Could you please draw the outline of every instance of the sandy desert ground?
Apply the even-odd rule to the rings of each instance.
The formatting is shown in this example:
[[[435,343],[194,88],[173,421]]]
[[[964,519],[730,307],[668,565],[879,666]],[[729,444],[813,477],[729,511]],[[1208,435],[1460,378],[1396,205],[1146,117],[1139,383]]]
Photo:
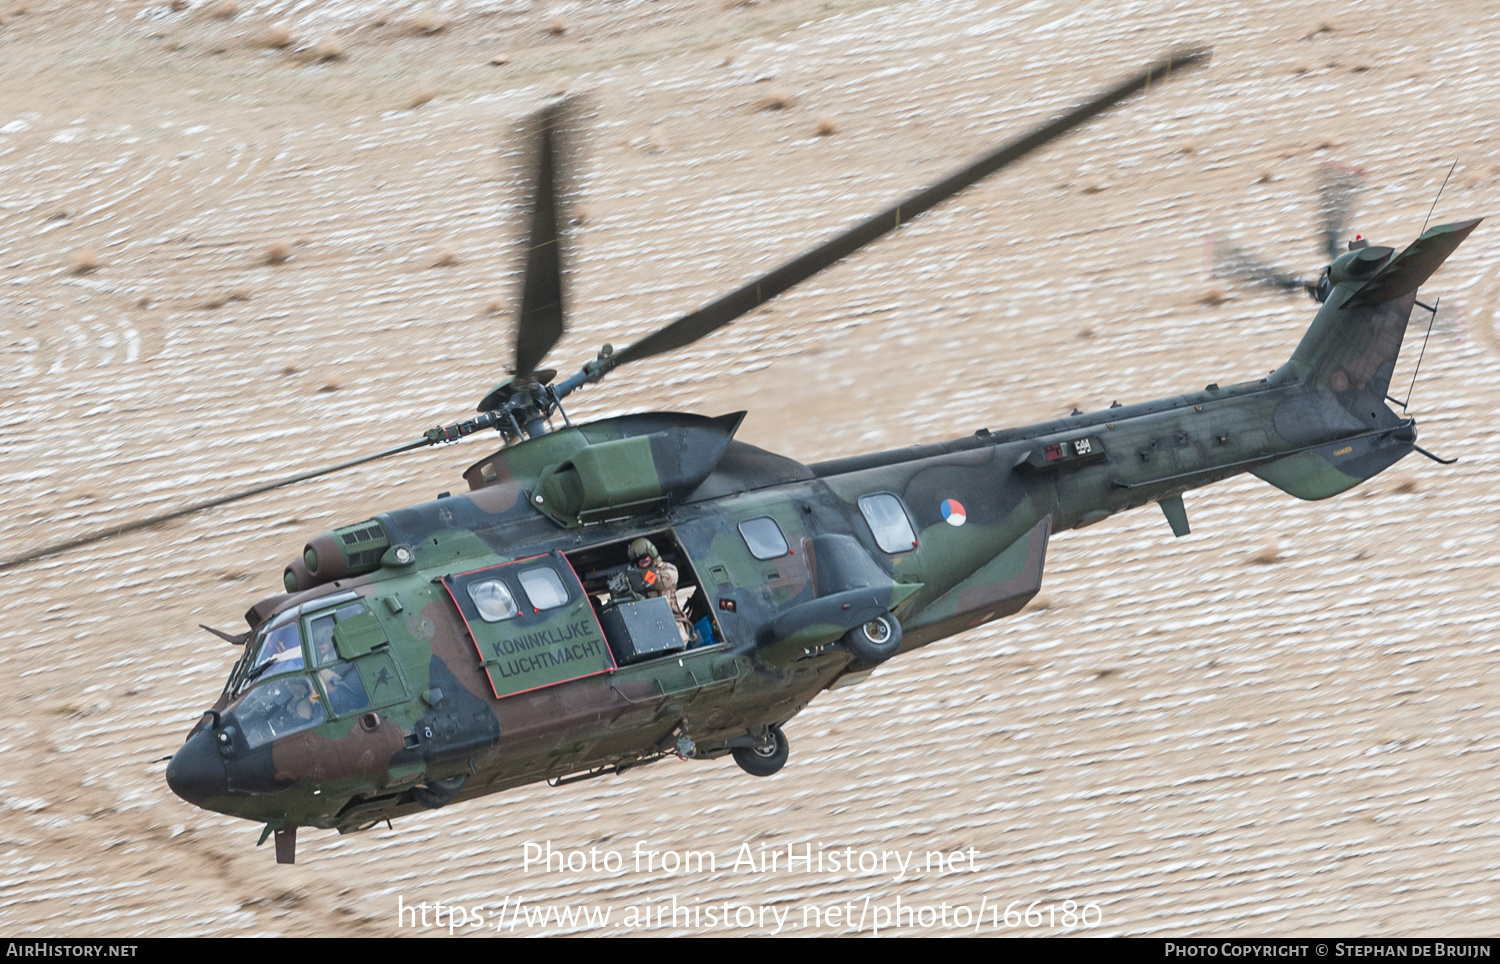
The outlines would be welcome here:
[[[1318,270],[1314,175],[1328,161],[1366,171],[1355,227],[1397,246],[1414,238],[1455,158],[1434,222],[1500,210],[1500,12],[1480,0],[1215,2],[764,0],[383,3],[346,0],[190,2],[0,0],[0,542],[6,554],[406,440],[465,415],[510,362],[519,182],[508,158],[517,121],[560,91],[591,101],[573,246],[572,329],[552,357],[571,371],[606,341],[625,344],[1188,40],[1213,44],[1213,66],[1140,97],[710,339],[619,373],[569,406],[574,418],[643,409],[750,410],[741,438],[807,461],[903,445],[1259,376],[1284,361],[1314,313],[1311,301],[1207,280],[1204,237],[1230,235],[1299,270]],[[515,926],[499,933],[775,933],[869,933],[880,908],[949,908],[899,930],[999,934],[1462,936],[1500,931],[1500,593],[1494,413],[1500,393],[1500,229],[1485,223],[1424,290],[1443,302],[1411,404],[1427,448],[1461,461],[1446,468],[1415,456],[1341,498],[1305,505],[1248,476],[1187,497],[1194,534],[1175,540],[1159,512],[1143,510],[1054,540],[1042,596],[1021,615],[891,662],[863,686],[827,694],[788,725],[792,762],[772,780],[750,779],[730,763],[671,762],[561,790],[535,786],[353,836],[304,831],[296,866],[278,866],[253,825],[193,809],[168,792],[162,762],[217,693],[236,653],[196,624],[234,630],[310,535],[452,489],[492,440],[470,441],[254,499],[0,575],[0,932],[15,935],[409,935],[397,907],[440,900]],[[891,869],[750,871],[737,856],[813,851],[970,851],[973,862],[898,877]],[[621,867],[570,872],[523,867],[524,843],[622,855]],[[994,907],[1090,905],[1088,926],[992,926]],[[635,850],[713,852],[716,870],[635,869]],[[607,927],[514,914],[523,908],[611,910]],[[633,907],[667,915],[620,927]]]

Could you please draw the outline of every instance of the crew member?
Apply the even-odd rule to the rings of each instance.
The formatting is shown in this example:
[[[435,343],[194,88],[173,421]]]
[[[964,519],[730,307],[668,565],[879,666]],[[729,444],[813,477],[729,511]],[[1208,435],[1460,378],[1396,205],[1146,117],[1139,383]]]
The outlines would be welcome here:
[[[630,543],[627,550],[630,561],[636,568],[636,579],[632,580],[639,592],[646,598],[662,597],[668,601],[684,643],[691,644],[693,635],[691,625],[681,607],[676,595],[679,582],[678,570],[674,565],[664,562],[654,544],[649,539],[639,538]]]

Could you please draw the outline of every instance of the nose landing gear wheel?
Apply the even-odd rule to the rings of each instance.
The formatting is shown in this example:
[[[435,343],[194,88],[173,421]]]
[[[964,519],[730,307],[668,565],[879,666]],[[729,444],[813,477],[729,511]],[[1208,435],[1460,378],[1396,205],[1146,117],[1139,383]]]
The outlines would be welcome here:
[[[736,747],[730,750],[735,761],[745,772],[755,776],[769,776],[778,772],[786,763],[789,753],[789,743],[778,725],[768,727],[766,742],[750,747]]]

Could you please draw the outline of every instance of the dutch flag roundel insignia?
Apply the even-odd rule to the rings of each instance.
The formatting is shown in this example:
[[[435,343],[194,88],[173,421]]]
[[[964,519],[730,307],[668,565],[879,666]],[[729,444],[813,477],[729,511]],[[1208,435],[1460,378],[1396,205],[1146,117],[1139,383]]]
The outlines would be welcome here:
[[[961,503],[952,498],[942,501],[941,510],[943,517],[948,524],[956,527],[964,525],[966,518],[966,512]]]

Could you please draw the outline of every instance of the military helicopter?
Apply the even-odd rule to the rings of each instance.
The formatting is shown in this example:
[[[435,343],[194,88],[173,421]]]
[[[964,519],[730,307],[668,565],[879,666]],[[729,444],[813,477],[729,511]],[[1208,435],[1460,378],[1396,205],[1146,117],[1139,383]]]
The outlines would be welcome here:
[[[470,491],[387,513],[313,537],[283,573],[286,591],[251,606],[244,634],[217,633],[243,649],[218,699],[193,728],[165,771],[172,791],[198,806],[262,823],[261,844],[274,834],[278,862],[293,862],[299,827],[360,831],[405,815],[543,780],[559,786],[676,756],[706,761],[727,756],[756,777],[778,773],[790,753],[783,726],[822,691],[858,684],[889,658],[1019,611],[1039,590],[1050,536],[1155,502],[1177,536],[1189,532],[1183,492],[1248,471],[1300,499],[1325,499],[1370,478],[1417,448],[1415,422],[1386,407],[1386,393],[1417,290],[1480,222],[1435,226],[1403,251],[1367,246],[1332,261],[1328,297],[1288,362],[1266,378],[1006,430],[807,465],[734,439],[744,412],[715,417],[657,411],[572,424],[563,400],[623,365],[692,343],[1133,94],[1207,60],[1207,50],[1182,50],[1162,59],[1079,107],[619,352],[607,347],[566,380],[539,366],[565,329],[556,134],[565,112],[551,107],[538,117],[528,244],[512,374],[482,399],[477,416],[382,452],[142,520],[136,528],[409,449],[496,429],[505,444],[463,473]],[[0,569],[122,531],[116,529],[5,561]]]

